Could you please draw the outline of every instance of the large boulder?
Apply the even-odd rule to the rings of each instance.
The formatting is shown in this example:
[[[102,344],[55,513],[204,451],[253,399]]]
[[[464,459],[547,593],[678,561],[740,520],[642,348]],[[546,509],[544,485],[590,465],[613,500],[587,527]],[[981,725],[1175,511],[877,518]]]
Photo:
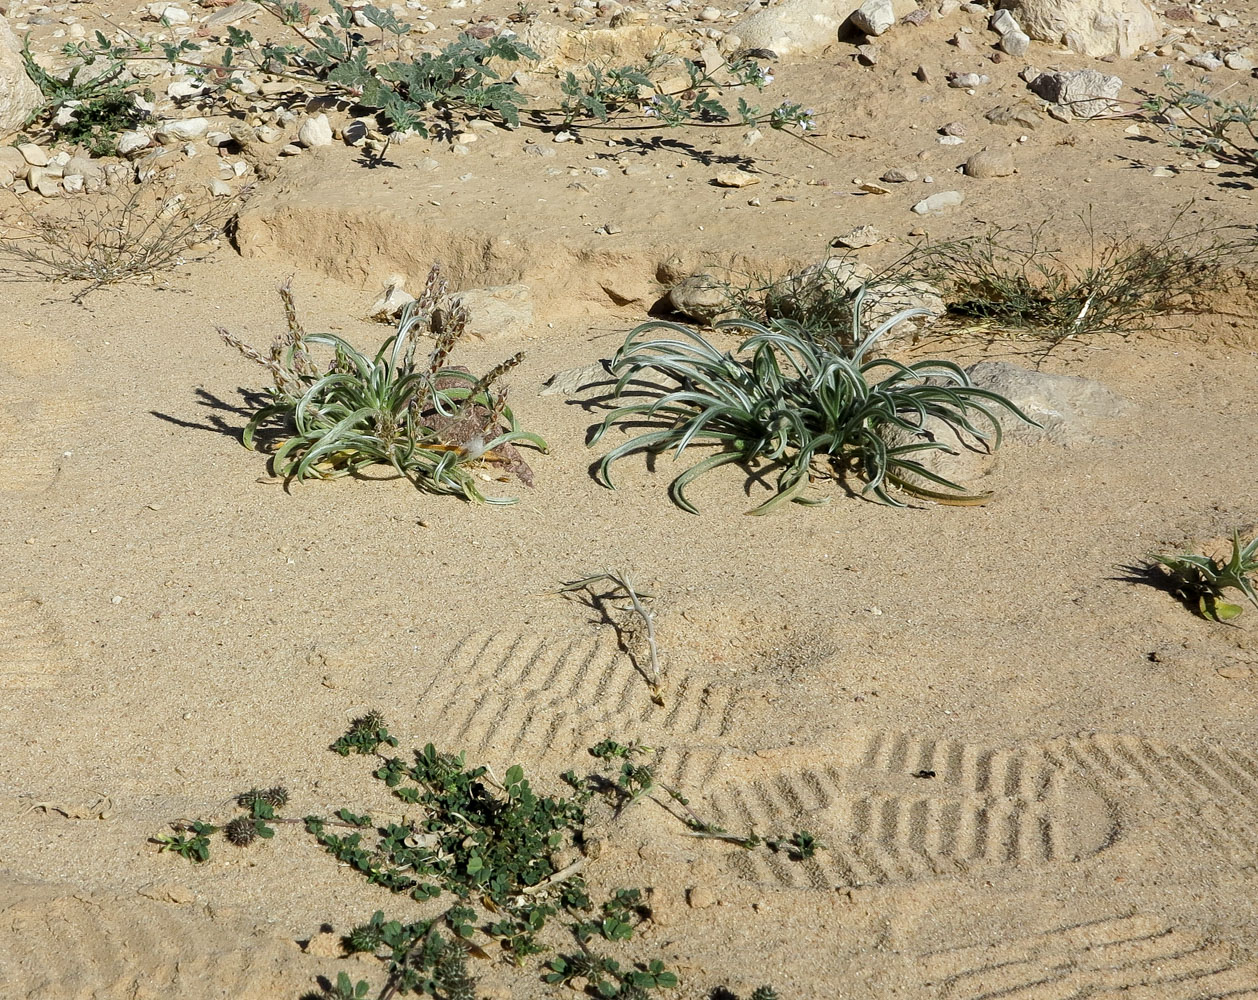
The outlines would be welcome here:
[[[1030,37],[1047,42],[1064,44],[1073,51],[1094,58],[1113,56],[1128,58],[1136,54],[1140,47],[1156,41],[1163,35],[1157,17],[1142,0],[1004,0],[1001,6],[1014,12],[1017,22]]]
[[[848,2],[836,4],[827,0],[784,0],[782,2],[758,11],[736,25],[736,31],[744,46],[753,49],[767,49],[779,56],[813,54],[837,43],[840,29],[858,4]]]
[[[21,127],[32,112],[42,104],[42,96],[38,88],[28,76],[20,52],[20,44],[11,30],[5,17],[0,14],[0,135],[13,131]]]

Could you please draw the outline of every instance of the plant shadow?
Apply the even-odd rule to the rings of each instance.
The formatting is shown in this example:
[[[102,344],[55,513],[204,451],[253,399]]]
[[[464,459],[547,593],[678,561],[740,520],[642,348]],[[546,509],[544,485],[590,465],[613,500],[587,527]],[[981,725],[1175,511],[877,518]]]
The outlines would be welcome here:
[[[269,399],[264,392],[242,388],[236,390],[240,400],[238,404],[225,400],[202,388],[196,388],[195,393],[197,405],[209,411],[200,420],[150,409],[150,414],[158,419],[180,427],[217,433],[239,440],[248,421]],[[262,437],[263,444],[278,432],[278,427],[269,434]],[[231,417],[243,418],[241,422],[232,421]]]

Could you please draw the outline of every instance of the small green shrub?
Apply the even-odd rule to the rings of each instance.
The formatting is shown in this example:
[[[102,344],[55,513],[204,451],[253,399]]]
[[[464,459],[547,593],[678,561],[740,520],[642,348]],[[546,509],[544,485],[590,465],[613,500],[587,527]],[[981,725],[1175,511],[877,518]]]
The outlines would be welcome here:
[[[1193,151],[1205,153],[1258,172],[1258,100],[1231,100],[1221,95],[1232,88],[1226,88],[1217,95],[1184,84],[1176,80],[1168,67],[1160,75],[1165,82],[1165,94],[1144,93],[1145,100],[1141,107],[1175,144]]]
[[[228,27],[225,45],[216,53],[203,52],[201,44],[186,38],[174,43],[127,39],[112,41],[99,31],[91,39],[65,46],[64,52],[88,64],[101,60],[109,73],[120,73],[131,60],[157,59],[202,75],[219,95],[238,86],[243,72],[252,71],[285,76],[306,99],[316,96],[344,98],[375,112],[390,131],[413,131],[425,136],[452,137],[467,120],[488,120],[510,129],[526,127],[552,131],[560,127],[667,129],[685,125],[724,127],[755,124],[803,135],[816,127],[814,112],[788,100],[766,109],[749,103],[741,94],[751,87],[757,92],[772,82],[773,74],[750,59],[712,68],[665,53],[638,66],[589,65],[581,72],[568,72],[560,83],[562,97],[557,108],[526,93],[513,78],[502,78],[513,64],[538,60],[538,54],[511,32],[480,39],[465,33],[439,50],[405,55],[402,42],[412,26],[399,22],[394,13],[369,4],[350,8],[332,0],[329,20],[311,25],[311,9],[299,3],[265,3],[262,10],[291,33],[285,41],[257,38],[245,28]],[[366,39],[356,19],[357,14],[380,31],[379,39]],[[735,90],[740,94],[731,108],[724,103]]]
[[[406,308],[393,335],[370,357],[332,333],[306,333],[298,321],[289,285],[281,289],[289,326],[266,357],[220,327],[223,340],[272,372],[271,402],[258,409],[243,433],[243,443],[251,449],[261,426],[279,420],[288,436],[278,445],[271,459],[275,473],[288,479],[331,478],[354,474],[372,465],[387,465],[422,489],[489,503],[513,503],[513,498],[486,497],[477,484],[477,475],[494,466],[531,486],[532,472],[514,442],[524,442],[546,452],[545,440],[521,429],[506,402],[506,388],[493,388],[500,378],[524,358],[520,352],[478,378],[463,368],[446,365],[451,351],[465,331],[468,316],[461,306],[450,306],[445,298],[446,285],[435,265],[420,299]],[[415,361],[420,333],[427,332],[437,341],[425,364]],[[322,371],[311,354],[317,345],[332,349],[331,366]]]
[[[1151,553],[1148,557],[1152,564],[1161,568],[1166,575],[1168,588],[1175,596],[1209,620],[1226,621],[1238,617],[1242,611],[1242,606],[1222,600],[1227,589],[1237,589],[1257,608],[1258,596],[1253,578],[1258,572],[1258,534],[1246,544],[1241,544],[1239,532],[1233,531],[1231,555],[1225,560],[1201,554],[1161,554]]]
[[[117,151],[117,137],[120,132],[134,128],[149,117],[136,101],[136,93],[121,79],[126,73],[122,62],[102,60],[101,71],[91,75],[83,73],[97,62],[96,56],[91,56],[75,65],[63,76],[48,72],[32,57],[28,35],[23,42],[21,53],[26,73],[41,91],[44,101],[27,119],[28,125],[39,121],[56,139],[83,146],[94,156],[114,156]]]
[[[1044,225],[994,230],[985,234],[917,247],[895,266],[895,272],[926,279],[942,289],[950,314],[1008,330],[1024,331],[1055,344],[1068,338],[1110,333],[1122,335],[1151,327],[1151,318],[1201,311],[1193,295],[1225,287],[1228,269],[1249,260],[1258,248],[1258,241],[1239,227],[1219,227],[1177,232],[1175,224],[1162,236],[1151,240],[1095,236],[1090,218],[1085,220],[1093,242],[1087,263],[1076,265],[1047,240]]]
[[[930,360],[906,364],[886,358],[866,359],[874,344],[893,326],[927,312],[913,308],[894,315],[866,336],[861,335],[862,290],[852,304],[853,351],[846,351],[839,341],[815,336],[796,322],[780,321],[768,326],[746,320],[721,321],[716,327],[751,332],[733,353],[721,352],[695,331],[671,322],[650,322],[634,329],[612,362],[616,397],[647,396],[612,410],[590,438],[596,444],[610,427],[624,421],[651,428],[610,450],[595,467],[599,481],[611,488],[610,467],[618,459],[640,450],[655,454],[671,449],[678,458],[692,443],[714,444],[720,449],[675,477],[669,495],[684,510],[697,513],[684,491],[695,478],[721,465],[767,460],[782,466],[774,496],[749,513],[766,513],[785,501],[810,502],[799,495],[814,474],[837,478],[852,470],[866,481],[863,491],[888,504],[904,505],[887,490],[894,486],[923,498],[970,503],[983,498],[930,470],[918,460],[922,452],[947,448],[928,437],[923,425],[932,417],[995,448],[1001,442],[1000,409],[1029,421],[1013,404],[998,394],[973,386],[960,366],[948,361]],[[915,441],[889,447],[880,432],[895,427],[914,433]],[[640,378],[651,371],[676,389],[641,383]],[[643,339],[661,328],[685,339]],[[942,492],[919,486],[921,479],[940,486]]]

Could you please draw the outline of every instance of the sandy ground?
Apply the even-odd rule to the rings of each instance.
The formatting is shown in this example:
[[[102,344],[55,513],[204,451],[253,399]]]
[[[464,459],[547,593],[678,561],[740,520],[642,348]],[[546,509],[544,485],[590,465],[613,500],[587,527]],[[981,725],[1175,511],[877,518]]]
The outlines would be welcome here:
[[[297,158],[249,204],[234,247],[152,282],[102,289],[75,305],[66,286],[0,282],[0,836],[0,996],[18,998],[295,997],[338,969],[373,970],[302,944],[326,927],[341,934],[379,907],[409,912],[339,867],[297,830],[195,867],[147,842],[177,816],[221,816],[225,798],[253,784],[287,784],[294,815],[389,801],[361,763],[326,748],[362,710],[382,709],[404,748],[429,742],[500,768],[519,761],[547,788],[605,735],[660,747],[659,771],[726,827],[815,831],[828,848],[803,864],[694,839],[648,802],[629,811],[588,873],[594,886],[647,886],[654,913],[639,947],[679,970],[683,999],[772,982],[784,998],[1147,998],[1153,1000],[1258,997],[1258,751],[1254,750],[1258,611],[1231,628],[1196,619],[1164,593],[1123,579],[1145,554],[1258,523],[1252,456],[1258,405],[1255,299],[1242,288],[1188,330],[1067,344],[1042,362],[1044,370],[1096,378],[1134,404],[1087,446],[1002,448],[996,501],[987,506],[892,509],[838,494],[831,505],[743,517],[765,488],[726,468],[693,488],[701,519],[667,502],[668,463],[621,462],[616,493],[591,480],[585,435],[598,413],[538,389],[551,373],[607,357],[659,296],[658,269],[675,256],[781,264],[866,221],[904,241],[920,225],[934,238],[1051,218],[1078,250],[1077,212],[1156,234],[1190,201],[1200,222],[1252,222],[1251,181],[1190,173],[1156,179],[1130,161],[1181,162],[1165,145],[1134,143],[1121,121],[1087,126],[1044,121],[1017,177],[970,184],[961,214],[922,223],[906,209],[920,195],[854,195],[851,184],[928,148],[921,134],[961,115],[982,122],[972,97],[900,77],[922,60],[897,35],[878,85],[838,54],[779,71],[801,92],[847,85],[849,112],[826,129],[830,157],[771,136],[759,164],[779,176],[732,196],[710,187],[704,158],[640,151],[649,171],[569,185],[589,164],[578,146],[534,161],[517,135],[488,136],[463,157],[435,147],[398,147],[396,166],[367,169],[340,147]],[[215,337],[218,324],[264,345],[284,322],[275,287],[291,273],[305,322],[374,346],[385,329],[362,318],[377,287],[396,268],[417,278],[439,256],[461,283],[530,282],[539,308],[531,334],[462,344],[458,359],[479,371],[520,347],[529,356],[511,378],[517,415],[552,443],[516,506],[495,509],[427,495],[390,478],[283,486],[238,439],[259,373]],[[606,624],[555,586],[612,565],[628,568],[657,595],[667,706],[660,710]],[[483,993],[496,997],[556,995],[535,976],[480,962]],[[941,357],[1027,360],[1025,344],[999,336],[982,343],[932,345]],[[592,232],[619,219],[623,236]]]

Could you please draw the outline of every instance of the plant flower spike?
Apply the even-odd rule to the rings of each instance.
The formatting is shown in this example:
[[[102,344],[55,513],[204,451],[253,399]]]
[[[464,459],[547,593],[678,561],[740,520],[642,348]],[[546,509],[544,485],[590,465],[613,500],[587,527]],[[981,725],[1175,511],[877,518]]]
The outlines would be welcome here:
[[[610,450],[597,465],[597,478],[611,488],[610,467],[616,460],[639,450],[657,454],[671,449],[676,459],[692,444],[713,444],[720,448],[683,472],[670,484],[670,497],[685,511],[697,513],[684,491],[697,477],[721,465],[768,460],[781,468],[774,496],[749,513],[764,514],[787,500],[817,504],[799,495],[814,477],[838,478],[851,470],[866,481],[863,491],[890,505],[905,505],[887,490],[891,486],[922,498],[953,504],[981,503],[991,495],[967,493],[961,485],[927,468],[919,459],[926,451],[949,450],[926,431],[931,417],[993,449],[1001,442],[1000,408],[1029,423],[1030,419],[1002,395],[972,385],[966,373],[952,361],[927,360],[906,364],[886,358],[865,359],[875,342],[897,324],[925,313],[921,308],[901,311],[864,336],[861,320],[864,288],[852,303],[853,351],[847,353],[833,337],[814,335],[796,322],[778,319],[768,326],[742,319],[722,321],[716,327],[751,332],[733,353],[721,352],[694,330],[666,321],[648,322],[633,330],[612,361],[611,372],[619,377],[614,393],[617,398],[648,397],[613,409],[591,436],[592,445],[621,420],[651,428]],[[911,432],[911,441],[888,445],[883,432],[896,428]],[[653,371],[673,390],[641,383],[646,372]],[[645,339],[659,329],[685,339]]]
[[[506,401],[506,388],[493,388],[500,378],[524,359],[520,352],[478,378],[464,368],[446,365],[449,354],[467,326],[467,311],[446,301],[446,284],[434,264],[421,298],[404,310],[395,332],[372,358],[331,333],[306,333],[298,322],[289,285],[280,288],[289,324],[266,357],[224,330],[218,331],[227,343],[272,372],[271,402],[259,409],[244,430],[243,443],[250,449],[261,426],[279,420],[286,434],[270,459],[274,473],[287,479],[332,478],[354,474],[371,465],[387,465],[422,489],[489,503],[512,503],[515,499],[484,496],[476,481],[512,474],[529,486],[533,474],[514,443],[525,442],[545,452],[548,446],[540,436],[520,429]],[[419,334],[428,333],[437,341],[425,364],[415,364]],[[317,345],[332,349],[331,365],[322,373],[310,356]]]

